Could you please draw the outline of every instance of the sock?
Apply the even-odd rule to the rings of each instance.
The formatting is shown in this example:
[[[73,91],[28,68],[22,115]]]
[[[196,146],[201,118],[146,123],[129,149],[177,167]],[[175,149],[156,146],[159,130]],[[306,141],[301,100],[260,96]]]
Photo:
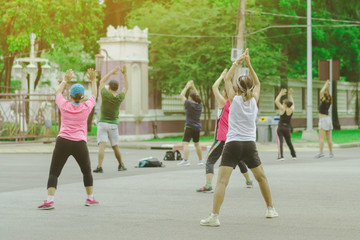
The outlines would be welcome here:
[[[212,186],[212,183],[210,182],[206,182],[206,188],[208,188]]]
[[[54,196],[48,195],[47,198],[46,202],[49,203],[49,202],[53,202],[54,200]]]
[[[87,195],[87,198],[91,200],[94,200],[94,197],[92,193],[91,195]]]

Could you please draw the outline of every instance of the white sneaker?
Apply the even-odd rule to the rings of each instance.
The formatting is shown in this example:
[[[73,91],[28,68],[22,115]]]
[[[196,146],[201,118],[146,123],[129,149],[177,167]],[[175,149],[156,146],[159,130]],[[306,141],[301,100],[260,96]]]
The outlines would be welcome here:
[[[276,208],[270,207],[268,207],[266,211],[266,218],[274,218],[279,216],[275,209]]]
[[[212,212],[209,217],[206,218],[201,220],[200,223],[201,226],[209,226],[216,227],[220,226],[220,222],[218,216],[218,215],[213,214]]]
[[[286,159],[282,158],[278,158],[277,161],[284,161]]]
[[[198,162],[198,166],[203,166],[204,165],[204,161],[202,160]]]
[[[292,160],[297,160],[297,158],[296,157],[292,157]]]
[[[187,166],[191,165],[187,160],[183,160],[176,165],[180,166]]]

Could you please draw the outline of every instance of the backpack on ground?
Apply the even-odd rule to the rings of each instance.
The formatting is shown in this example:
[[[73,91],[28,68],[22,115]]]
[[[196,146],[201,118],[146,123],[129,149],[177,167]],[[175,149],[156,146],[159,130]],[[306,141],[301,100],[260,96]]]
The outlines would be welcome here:
[[[166,153],[163,159],[165,161],[169,161],[182,160],[182,158],[181,154],[179,150],[173,150],[169,151],[166,151]]]
[[[152,167],[165,167],[165,165],[156,158],[152,157],[147,157],[149,158],[140,159],[139,162],[138,166],[135,166],[139,168]]]

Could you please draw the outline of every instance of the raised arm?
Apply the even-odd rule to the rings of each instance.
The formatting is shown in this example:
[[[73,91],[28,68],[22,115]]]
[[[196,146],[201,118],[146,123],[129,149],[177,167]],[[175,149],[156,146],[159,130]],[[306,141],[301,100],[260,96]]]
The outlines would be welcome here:
[[[322,89],[320,91],[320,98],[322,98],[323,97],[326,90],[330,91],[329,90],[329,80],[327,80],[324,85]]]
[[[293,90],[291,87],[288,92],[288,100],[292,102],[293,103],[291,107],[291,108],[293,111],[294,113],[295,109],[295,104],[292,96]]]
[[[93,69],[91,68],[87,70],[87,78],[91,80],[92,86],[92,94],[95,98],[96,100],[97,96],[97,92],[96,79],[96,71]]]
[[[111,76],[111,75],[115,75],[120,69],[119,65],[118,67],[116,67],[113,69],[106,75],[100,80],[99,89],[99,91],[104,87],[106,82],[108,81]]]
[[[245,54],[245,62],[249,69],[250,75],[254,83],[253,95],[257,102],[258,102],[260,95],[260,82],[250,62],[250,58],[249,51],[250,50],[246,49]]]
[[[281,97],[285,95],[286,93],[286,89],[281,89],[281,90],[275,100],[275,103],[276,105],[279,109],[282,114],[285,110],[284,106],[280,103]]]
[[[240,63],[245,59],[245,55],[243,53],[233,64],[227,73],[224,79],[225,87],[228,97],[228,98],[232,103],[232,101],[236,94],[233,87],[232,80],[234,74]]]
[[[70,82],[73,77],[73,73],[72,69],[70,69],[66,71],[63,81],[60,83],[55,92],[55,95],[61,94],[64,90],[67,83]]]
[[[126,94],[128,90],[128,83],[127,74],[127,70],[126,65],[124,65],[122,70],[121,71],[124,77],[124,86],[122,90],[123,93]]]
[[[190,80],[185,86],[181,93],[180,94],[181,101],[184,103],[186,100],[186,99],[185,95],[188,89],[189,89],[191,85],[190,81],[191,82]]]
[[[227,69],[225,69],[220,76],[215,82],[212,87],[212,90],[214,94],[216,101],[218,102],[219,108],[222,108],[225,104],[226,100],[220,92],[219,90],[219,86],[222,80],[223,79],[224,79],[227,73]]]

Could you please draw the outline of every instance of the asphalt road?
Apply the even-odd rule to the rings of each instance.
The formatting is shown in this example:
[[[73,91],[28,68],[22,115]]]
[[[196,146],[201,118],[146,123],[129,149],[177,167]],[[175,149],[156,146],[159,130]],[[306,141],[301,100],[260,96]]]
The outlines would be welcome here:
[[[274,239],[278,240],[315,239],[360,239],[360,186],[360,148],[336,149],[334,158],[313,159],[317,149],[301,149],[297,150],[298,160],[292,161],[285,147],[285,156],[288,160],[277,163],[275,151],[259,151],[269,182],[275,206],[280,216],[276,219],[265,219],[265,206],[257,184],[251,189],[245,188],[245,181],[237,168],[230,181],[220,215],[221,226],[217,228],[199,226],[199,221],[211,212],[213,194],[196,193],[195,189],[204,184],[205,179],[204,168],[196,165],[197,160],[194,149],[190,154],[192,165],[188,167],[178,167],[175,162],[165,162],[166,168],[134,168],[140,158],[153,156],[162,159],[165,150],[120,149],[128,171],[118,173],[116,159],[110,151],[106,153],[103,168],[104,174],[94,174],[94,193],[101,206],[85,208],[84,203],[86,197],[82,182],[82,176],[79,168],[73,158],[69,158],[59,179],[58,188],[55,198],[55,209],[51,211],[41,211],[36,208],[46,197],[46,185],[51,154],[0,154],[0,236],[0,240],[34,239],[38,240],[75,239],[79,240],[104,239],[210,239]],[[92,169],[96,167],[97,158],[96,153],[91,153]]]

